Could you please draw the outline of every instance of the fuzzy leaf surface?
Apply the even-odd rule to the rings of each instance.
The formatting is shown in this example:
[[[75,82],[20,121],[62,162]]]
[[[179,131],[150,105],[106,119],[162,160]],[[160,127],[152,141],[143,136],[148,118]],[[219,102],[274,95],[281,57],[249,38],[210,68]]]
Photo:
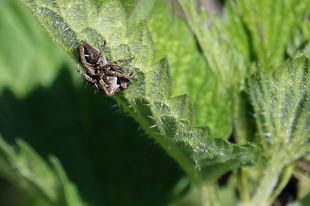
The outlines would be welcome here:
[[[274,1],[262,0],[264,1],[254,0],[238,0],[234,2],[232,1],[227,1],[227,21],[228,19],[227,29],[231,36],[233,36],[232,40],[233,44],[237,50],[251,60],[260,64],[265,68],[266,68],[272,65],[280,65],[285,59],[285,51],[288,46],[288,43],[296,31],[301,25],[309,10],[310,5],[309,1],[278,0]]]
[[[73,0],[69,1],[59,0],[21,0],[33,13],[47,33],[70,55],[76,60],[78,56],[77,50],[80,40],[84,40],[101,49],[103,44],[103,40],[106,40],[108,48],[108,58],[114,60],[134,56],[131,67],[135,69],[134,77],[139,80],[133,83],[133,88],[115,96],[115,98],[132,117],[173,157],[194,180],[204,179],[210,181],[215,181],[217,177],[231,169],[256,162],[259,153],[259,149],[251,145],[240,146],[229,143],[223,139],[214,139],[208,127],[204,126],[194,126],[194,120],[193,103],[187,94],[171,98],[172,88],[168,57],[167,56],[154,64],[155,53],[151,35],[145,22],[142,22],[128,35],[125,9],[118,0],[104,0],[99,6],[88,0],[83,1]],[[200,172],[196,167],[202,168]]]
[[[229,91],[230,90],[238,89],[239,84],[243,83],[244,79],[250,71],[251,67],[248,60],[242,53],[238,52],[230,40],[235,36],[230,36],[225,26],[225,22],[220,18],[216,16],[213,17],[212,23],[210,23],[210,19],[207,13],[203,7],[201,7],[198,13],[195,5],[193,1],[187,0],[179,0],[180,3],[185,12],[189,25],[197,38],[199,44],[205,58],[210,68],[217,76],[223,88]]]
[[[172,95],[175,96],[186,93],[191,97],[195,111],[195,123],[198,125],[208,125],[211,129],[215,137],[229,138],[232,132],[231,117],[230,108],[231,108],[229,96],[220,88],[219,81],[217,77],[208,66],[203,56],[200,52],[195,39],[185,21],[178,17],[171,17],[167,11],[166,13],[166,8],[171,8],[170,13],[174,13],[172,6],[165,6],[163,2],[157,1],[152,12],[153,14],[148,23],[153,39],[154,44],[156,48],[156,58],[163,57],[166,53],[169,57],[169,60],[173,82],[172,91]]]
[[[283,64],[273,73],[269,71],[266,72],[262,69],[250,80],[249,89],[252,101],[255,111],[256,120],[261,143],[265,149],[269,149],[270,152],[276,152],[281,145],[281,151],[286,157],[286,162],[287,164],[299,158],[306,153],[310,151],[310,126],[310,105],[309,86],[310,82],[309,73],[309,60],[303,56],[292,61],[288,60]]]
[[[280,179],[280,183],[277,185],[281,188],[281,182],[285,180],[287,175],[291,175],[292,170],[285,170],[288,172],[281,179],[279,177],[285,168],[289,168],[289,165],[310,151],[310,132],[309,127],[310,121],[309,70],[309,60],[303,56],[292,61],[287,60],[273,73],[271,68],[266,71],[261,68],[259,68],[257,73],[249,80],[249,90],[255,113],[257,129],[259,134],[259,139],[265,154],[272,158],[267,162],[265,172],[255,193],[252,198],[251,205],[269,205],[273,200],[270,196],[274,198],[273,191],[277,184]]]

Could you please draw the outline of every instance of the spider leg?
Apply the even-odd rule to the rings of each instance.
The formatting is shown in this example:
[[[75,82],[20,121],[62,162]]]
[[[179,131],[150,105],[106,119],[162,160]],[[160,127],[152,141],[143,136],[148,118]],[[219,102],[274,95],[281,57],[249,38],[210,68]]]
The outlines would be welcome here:
[[[93,76],[96,76],[99,80],[98,79],[98,83],[100,86],[99,88],[97,84],[94,85],[99,91],[108,96],[112,96],[115,92],[115,89],[113,92],[113,88],[111,90],[110,87],[111,86],[113,87],[113,82],[109,81],[109,78],[107,79],[104,74],[102,70],[100,70],[100,73]],[[103,79],[103,78],[108,80],[107,84]],[[97,82],[97,78],[95,81]],[[117,80],[116,78],[115,83]]]
[[[115,71],[109,70],[105,70],[105,73],[110,76],[123,77],[123,78],[135,80],[132,76],[126,75]]]
[[[110,70],[112,70],[118,72],[122,74],[125,72],[123,71],[121,66],[116,65],[108,63],[108,64],[105,65],[101,67],[100,68],[105,71]]]
[[[113,62],[110,63],[117,64],[123,62],[132,60],[133,59],[135,58],[133,56],[132,58],[126,59],[120,59]]]
[[[119,89],[119,85],[117,85],[117,78],[115,77],[106,77],[105,80],[109,82],[107,83],[110,85],[107,85],[103,79],[100,79],[99,82],[100,86],[101,84],[101,88],[99,90],[103,93],[108,96],[111,96],[115,94]],[[110,79],[111,78],[113,79]]]
[[[100,78],[98,83],[102,86],[99,88],[99,91],[108,96],[112,96],[110,95],[108,95],[107,86],[102,79],[101,80]]]
[[[109,70],[113,70],[120,73],[123,73],[123,71],[126,71],[130,73],[129,76],[131,76],[134,72],[134,70],[122,67],[118,65],[110,63],[107,64],[101,67],[102,69],[109,68],[111,69]]]
[[[79,59],[78,63],[81,62],[84,68],[88,74],[92,75],[96,74],[95,73],[94,65],[90,63],[86,60],[86,56],[87,57],[89,58],[90,56],[89,54],[85,54],[85,50],[83,46],[85,44],[89,44],[84,41],[82,41],[82,43],[80,47],[79,52],[80,52]]]
[[[101,67],[96,67],[96,74],[92,75],[90,76],[92,77],[96,77],[94,78],[99,79],[103,78],[104,74],[105,75],[102,69],[99,68]]]
[[[134,70],[128,68],[122,67],[118,65],[111,65],[111,68],[114,70],[123,71],[121,72],[126,71],[130,73],[129,76],[131,76],[134,72]]]
[[[77,72],[83,76],[86,80],[86,81],[90,83],[97,89],[99,89],[97,85],[96,84],[97,80],[92,78],[87,74],[80,70],[79,66],[80,67],[79,61],[78,64]]]
[[[103,48],[101,53],[102,55],[107,48],[106,45],[106,40],[104,40],[104,43]]]

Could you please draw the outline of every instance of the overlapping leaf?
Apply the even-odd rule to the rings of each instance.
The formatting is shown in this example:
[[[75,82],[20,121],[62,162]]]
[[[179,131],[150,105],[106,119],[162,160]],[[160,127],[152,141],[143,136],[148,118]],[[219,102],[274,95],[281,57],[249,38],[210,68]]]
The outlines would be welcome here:
[[[37,200],[44,201],[40,203],[45,205],[70,206],[79,206],[86,205],[80,198],[76,188],[68,179],[63,170],[59,162],[55,157],[51,157],[50,160],[54,168],[53,169],[38,155],[24,141],[20,140],[18,141],[19,151],[17,152],[11,147],[0,137],[0,154],[1,166],[0,171],[1,175],[5,177],[19,187],[24,188],[25,192],[38,198]]]
[[[17,1],[6,1],[0,1],[0,15],[4,17],[0,19],[0,23],[1,27],[0,32],[1,39],[0,44],[1,49],[0,56],[0,66],[1,70],[0,81],[0,92],[2,92],[4,87],[9,86],[19,97],[26,96],[31,91],[39,85],[47,86],[51,85],[52,81],[56,76],[62,66],[65,64],[71,63],[72,59],[68,58],[67,54],[58,47],[54,46],[54,42],[47,36],[46,36],[41,28],[36,26],[32,27],[31,25],[37,25],[36,21],[28,11]],[[20,15],[13,15],[17,13]]]
[[[220,94],[229,95],[230,98],[225,101],[227,106],[231,105],[229,109],[231,118],[235,129],[235,136],[236,140],[239,144],[243,144],[253,139],[253,123],[252,118],[247,111],[252,109],[246,96],[242,91],[245,87],[244,84],[245,80],[253,71],[251,63],[247,55],[241,52],[239,47],[245,42],[239,42],[238,46],[234,46],[234,37],[231,31],[227,28],[225,20],[216,16],[210,18],[203,7],[197,12],[196,6],[192,1],[186,0],[179,0],[180,3],[185,12],[189,26],[194,33],[197,39],[206,61],[208,65],[217,77],[218,85],[217,89],[219,90]],[[238,31],[237,27],[233,28]]]
[[[261,69],[258,74],[253,77],[250,82],[250,91],[251,97],[255,110],[257,125],[262,144],[266,148],[270,148],[273,153],[281,144],[281,151],[287,155],[287,162],[293,161],[310,150],[309,137],[310,139],[310,105],[309,86],[310,82],[309,73],[309,60],[305,57],[301,57],[291,62],[288,60],[277,69],[275,73],[265,71]]]
[[[231,115],[230,111],[231,107],[229,97],[224,91],[220,89],[220,84],[215,74],[209,68],[203,56],[197,47],[196,40],[184,20],[178,17],[171,16],[168,12],[174,14],[173,10],[165,12],[166,8],[163,2],[157,1],[148,24],[151,31],[155,47],[156,47],[156,58],[163,57],[166,53],[169,57],[169,61],[171,68],[171,75],[173,80],[172,93],[173,96],[187,93],[191,98],[193,102],[195,110],[195,123],[198,125],[208,125],[212,130],[215,137],[229,138],[232,132]],[[168,5],[168,9],[173,7]]]
[[[232,37],[231,41],[237,50],[247,56],[252,61],[256,61],[266,68],[272,65],[280,65],[285,59],[285,51],[289,41],[300,26],[302,22],[302,20],[309,11],[309,1],[280,0],[272,1],[265,0],[261,1],[253,0],[248,1],[246,0],[239,0],[235,1],[228,1],[227,8],[227,19],[228,21],[227,28]]]
[[[235,36],[229,36],[229,33],[225,26],[225,22],[221,18],[214,16],[211,25],[211,21],[203,7],[197,13],[195,5],[192,1],[188,0],[179,0],[180,3],[186,14],[188,21],[189,25],[194,32],[200,46],[203,51],[204,56],[209,66],[214,72],[218,77],[221,84],[228,91],[232,88],[234,88],[241,83],[250,71],[246,71],[251,69],[250,64],[247,58],[234,47],[231,40]]]
[[[283,64],[273,73],[270,70],[266,72],[262,69],[250,80],[249,87],[252,103],[254,107],[257,125],[261,144],[263,147],[266,155],[270,155],[272,158],[267,164],[265,173],[256,192],[253,197],[252,201],[252,205],[260,204],[265,205],[270,204],[269,199],[280,175],[284,168],[310,151],[310,131],[309,127],[310,121],[309,71],[309,60],[303,56],[292,61],[288,60]],[[280,184],[282,188],[286,184]]]
[[[54,40],[67,52],[77,60],[77,49],[80,40],[85,40],[100,48],[106,39],[109,49],[109,56],[112,60],[134,56],[132,65],[135,69],[135,77],[139,80],[133,84],[133,88],[124,92],[124,96],[116,94],[116,99],[169,154],[196,180],[203,178],[211,181],[232,168],[255,162],[259,152],[258,148],[249,145],[243,146],[233,145],[222,139],[214,139],[208,127],[194,127],[194,120],[193,105],[187,94],[171,98],[171,90],[172,86],[168,58],[164,58],[158,62],[154,63],[154,50],[151,36],[144,21],[128,35],[127,27],[124,10],[118,0],[106,0],[100,5],[95,5],[91,0],[73,0],[69,1],[59,0],[20,0],[28,6],[38,20],[41,25]],[[200,173],[196,167],[202,168]]]
[[[185,11],[190,25],[198,39],[205,56],[210,66],[221,78],[225,83],[231,85],[240,82],[251,73],[250,67],[250,62],[256,62],[266,68],[272,65],[280,65],[285,59],[285,52],[290,39],[302,24],[305,17],[309,11],[309,1],[301,1],[297,2],[292,0],[262,1],[253,0],[249,1],[240,0],[234,1],[227,1],[225,16],[225,22],[215,16],[212,21],[203,9],[196,13],[195,5],[191,1],[185,0],[179,0],[182,6]],[[234,82],[231,80],[233,75]]]

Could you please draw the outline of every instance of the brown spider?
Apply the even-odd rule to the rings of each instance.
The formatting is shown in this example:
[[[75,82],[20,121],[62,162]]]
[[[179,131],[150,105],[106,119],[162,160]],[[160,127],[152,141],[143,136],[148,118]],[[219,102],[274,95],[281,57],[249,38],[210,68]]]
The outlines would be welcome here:
[[[106,48],[105,46],[106,42],[104,42],[104,47],[102,52],[85,41],[81,41],[81,44],[79,48],[79,59],[87,73],[82,72],[79,68],[79,61],[77,71],[89,82],[97,89],[106,95],[111,96],[116,93],[124,90],[128,88],[131,84],[130,80],[136,80],[131,76],[134,71],[130,69],[119,66],[118,63],[128,61],[134,58],[125,59],[121,59],[113,62],[108,62],[106,58],[103,53]],[[124,70],[130,73],[129,75],[124,74]]]

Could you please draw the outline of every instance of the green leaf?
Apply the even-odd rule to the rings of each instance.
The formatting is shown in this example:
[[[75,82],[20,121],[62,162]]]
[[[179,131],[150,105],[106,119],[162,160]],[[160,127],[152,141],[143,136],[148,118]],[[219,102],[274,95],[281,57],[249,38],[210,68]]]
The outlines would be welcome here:
[[[217,78],[210,76],[210,82],[214,84],[212,89],[208,83],[208,87],[212,91],[218,91],[221,101],[214,101],[215,108],[222,108],[218,105],[225,105],[229,111],[234,127],[234,135],[237,143],[244,144],[253,139],[253,117],[248,112],[251,108],[248,98],[244,93],[245,86],[244,84],[245,80],[253,71],[253,67],[247,56],[246,51],[241,50],[246,42],[240,42],[236,45],[234,45],[235,37],[229,29],[226,22],[217,16],[213,16],[211,21],[203,7],[197,12],[196,6],[192,1],[186,0],[179,0],[180,3],[185,12],[190,28],[194,33],[209,67],[214,73]],[[217,79],[217,87],[213,82]],[[223,99],[226,95],[228,96],[227,100]],[[238,31],[237,26],[232,28]],[[219,114],[222,112],[219,109]]]
[[[38,24],[31,14],[16,1],[11,1],[5,0],[0,2],[0,14],[7,18],[0,18],[0,34],[2,41],[0,41],[0,47],[2,50],[0,53],[0,66],[1,70],[0,81],[0,92],[2,92],[5,87],[9,87],[20,97],[24,97],[35,88],[39,85],[46,87],[51,85],[57,74],[64,65],[68,65],[72,61],[65,52],[62,51],[59,47],[55,47],[55,45],[51,38],[44,34],[41,28],[37,26],[30,26]]]
[[[212,130],[215,137],[229,138],[232,132],[231,117],[230,108],[231,110],[230,100],[228,94],[220,90],[219,82],[215,74],[209,68],[203,56],[200,52],[195,39],[190,30],[187,26],[185,21],[178,17],[172,18],[167,14],[166,9],[174,7],[165,6],[163,2],[157,1],[153,11],[153,16],[157,18],[151,18],[148,23],[153,39],[154,44],[156,48],[156,58],[162,58],[166,53],[169,57],[169,62],[171,70],[171,74],[173,81],[172,92],[172,96],[183,95],[181,94],[187,93],[191,98],[193,102],[195,110],[195,123],[198,125],[208,125]],[[170,13],[174,13],[172,10]]]
[[[295,35],[294,33],[294,38],[290,41],[286,51],[289,58],[296,58],[301,56],[304,55],[309,58],[310,54],[310,42],[309,44],[310,38],[310,22],[306,19],[304,19],[301,23],[301,29],[296,30]]]
[[[238,89],[239,85],[243,83],[244,79],[247,75],[251,73],[251,68],[250,63],[247,58],[234,47],[231,40],[235,36],[229,36],[229,32],[225,26],[225,22],[215,15],[211,24],[210,21],[211,21],[203,7],[200,8],[199,12],[195,11],[197,10],[195,5],[192,1],[188,0],[179,0],[180,3],[185,12],[190,27],[193,31],[203,52],[203,54],[210,68],[217,76],[219,80],[222,87],[221,90],[233,91],[234,89]]]
[[[271,65],[280,65],[285,59],[285,51],[289,41],[299,27],[301,26],[302,20],[306,15],[309,10],[309,1],[303,1],[281,0],[271,1],[265,0],[261,1],[257,0],[237,0],[236,2],[228,1],[227,8],[227,27],[233,42],[234,46],[242,53],[248,56],[251,60],[261,64],[265,69]]]
[[[118,0],[103,1],[99,8],[90,1],[66,1],[62,0],[54,1],[37,0],[33,1],[21,1],[31,10],[41,25],[52,38],[69,54],[76,60],[78,55],[77,50],[80,40],[85,40],[101,49],[105,39],[109,48],[109,55],[112,60],[134,56],[135,58],[132,62],[132,66],[135,70],[134,77],[139,80],[133,83],[133,88],[115,96],[115,98],[133,117],[183,168],[197,183],[202,179],[212,182],[222,174],[231,169],[255,162],[259,153],[259,149],[251,145],[240,146],[231,144],[223,139],[214,139],[208,127],[195,127],[193,121],[193,104],[187,94],[171,98],[171,91],[172,85],[168,57],[164,58],[158,62],[154,63],[154,50],[151,36],[145,23],[142,22],[128,35],[125,11]],[[216,169],[209,171],[214,165],[210,163],[217,164]],[[200,173],[196,167],[202,168]]]
[[[121,3],[124,8],[127,15],[131,13],[129,12],[132,12],[135,8],[138,3],[138,0],[120,0]]]
[[[1,17],[3,9],[11,19],[1,18],[0,28],[1,37],[6,37],[5,41],[0,41],[1,49],[0,56],[9,53],[12,58],[1,59],[0,76],[1,80],[0,84],[6,81],[7,85],[0,86],[0,132],[3,138],[9,143],[14,144],[16,137],[20,137],[34,148],[41,157],[45,158],[50,154],[54,154],[61,162],[69,178],[78,188],[80,194],[85,201],[91,205],[106,205],[111,203],[121,205],[164,205],[173,200],[177,194],[171,194],[170,190],[184,173],[173,159],[169,156],[144,133],[129,115],[125,114],[120,106],[111,98],[107,98],[99,93],[94,94],[94,88],[76,73],[76,62],[47,36],[31,13],[19,1],[2,0],[0,4],[5,6],[0,8]],[[1,186],[0,205],[5,204],[37,206],[47,205],[23,192],[28,188],[17,188],[4,178],[0,177]],[[21,94],[16,90],[17,84],[25,92]],[[3,74],[11,75],[13,77],[8,81]],[[60,66],[55,65],[59,60],[63,60]],[[15,24],[23,26],[16,29]],[[33,84],[33,87],[28,87],[29,83]],[[36,64],[40,60],[43,64]],[[115,187],[115,185],[122,185],[122,187]],[[72,162],[72,157],[77,160]],[[28,68],[30,62],[32,66]],[[138,188],[148,188],[142,190]]]
[[[285,59],[285,53],[291,38],[302,24],[302,20],[306,18],[310,5],[308,1],[300,1],[297,3],[291,0],[278,0],[274,1],[262,0],[253,0],[249,1],[245,0],[227,1],[225,16],[225,21],[214,16],[212,22],[203,8],[197,13],[194,4],[188,0],[179,0],[187,16],[190,26],[193,30],[204,52],[204,55],[213,71],[229,86],[235,85],[235,83],[242,82],[244,78],[252,73],[250,63],[257,62],[265,68],[267,68],[271,65],[280,65]]]
[[[17,186],[23,188],[25,192],[43,201],[45,205],[70,206],[86,205],[80,198],[76,188],[67,178],[59,162],[55,157],[51,157],[51,161],[55,169],[53,169],[39,156],[32,149],[28,144],[21,140],[16,141],[19,148],[18,152],[14,151],[0,136],[0,156],[1,164],[0,171],[1,175],[5,177]]]
[[[269,70],[266,72],[260,68],[257,74],[252,77],[249,83],[249,90],[254,108],[260,142],[264,150],[264,153],[272,157],[270,161],[266,163],[266,169],[260,184],[253,198],[252,203],[254,205],[258,203],[262,205],[267,205],[272,203],[267,200],[271,195],[272,191],[276,184],[279,176],[283,171],[284,168],[310,151],[310,103],[309,86],[310,82],[309,73],[309,60],[303,56],[292,61],[288,60],[283,64],[273,73]]]
[[[289,154],[287,160],[289,162],[293,161],[301,156],[310,149],[308,141],[310,136],[309,123],[310,118],[309,113],[310,109],[309,96],[309,79],[308,75],[309,71],[309,63],[307,57],[301,57],[291,62],[288,60],[277,69],[275,73],[265,71],[260,69],[258,74],[253,77],[250,82],[250,92],[252,101],[255,111],[259,134],[261,142],[264,147],[272,152],[278,148],[280,144],[284,144],[283,150]]]
[[[154,0],[147,0],[149,1],[141,0],[135,1],[135,3],[130,12],[127,12],[128,9],[126,9],[128,2],[127,0],[121,0],[123,6],[126,10],[127,14],[128,27],[128,31],[131,31],[138,25],[142,22],[148,21],[149,19],[156,18],[155,16],[152,16],[151,12],[154,7],[154,5],[156,1]]]

